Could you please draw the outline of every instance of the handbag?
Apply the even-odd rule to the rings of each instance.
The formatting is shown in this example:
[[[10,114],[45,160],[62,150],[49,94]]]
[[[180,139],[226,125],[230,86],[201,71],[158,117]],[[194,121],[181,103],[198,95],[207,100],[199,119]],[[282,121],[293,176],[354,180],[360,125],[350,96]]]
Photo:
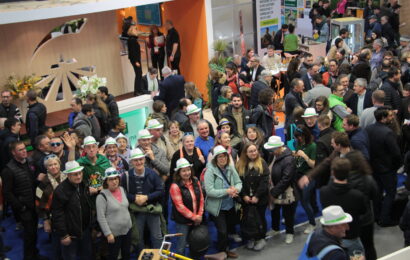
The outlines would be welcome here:
[[[293,189],[290,185],[278,198],[274,198],[273,202],[275,203],[273,204],[284,205],[288,205],[294,203],[296,199],[293,192]]]
[[[255,238],[259,236],[264,235],[265,232],[263,228],[262,220],[255,205],[246,205],[243,209],[243,214],[240,225],[241,227],[241,233],[244,238],[249,239]]]
[[[295,141],[294,137],[294,133],[296,126],[295,124],[290,124],[289,129],[290,127],[290,141],[289,139],[286,143],[286,146],[292,151],[296,151]]]

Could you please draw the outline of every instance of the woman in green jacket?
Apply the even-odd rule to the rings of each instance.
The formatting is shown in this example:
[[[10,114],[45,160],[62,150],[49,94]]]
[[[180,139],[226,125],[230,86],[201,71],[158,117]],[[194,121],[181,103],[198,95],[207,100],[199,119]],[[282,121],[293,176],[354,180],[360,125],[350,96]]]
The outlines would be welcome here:
[[[207,196],[205,206],[216,226],[218,235],[218,248],[220,252],[226,252],[228,257],[237,257],[237,254],[228,250],[228,233],[234,233],[234,227],[236,223],[236,206],[235,197],[237,199],[242,188],[242,183],[235,168],[229,162],[230,158],[226,149],[222,146],[218,145],[214,149],[212,161],[208,164],[204,179],[205,183],[205,188]]]

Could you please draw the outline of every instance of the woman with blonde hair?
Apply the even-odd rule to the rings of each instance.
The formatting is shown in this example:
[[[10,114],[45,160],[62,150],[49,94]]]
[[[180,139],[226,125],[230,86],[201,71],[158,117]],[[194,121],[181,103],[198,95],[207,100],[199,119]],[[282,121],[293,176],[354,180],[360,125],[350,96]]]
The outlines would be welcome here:
[[[245,237],[248,241],[247,248],[258,251],[263,249],[266,244],[265,238],[266,228],[267,227],[266,222],[265,214],[268,203],[268,185],[270,172],[267,164],[261,157],[258,151],[258,147],[255,144],[248,142],[243,149],[239,160],[236,165],[237,171],[242,181],[242,189],[240,195],[243,201],[243,211],[245,215],[251,206],[256,206],[257,211],[262,225],[262,228],[257,235],[250,237]]]
[[[203,105],[203,102],[202,95],[197,88],[194,82],[186,82],[184,86],[185,90],[185,94],[186,98],[190,99],[193,105],[194,103],[197,107],[202,109]]]
[[[219,130],[217,134],[215,137],[215,143],[214,148],[211,149],[208,155],[208,160],[206,161],[210,162],[213,157],[214,150],[216,146],[220,146],[224,147],[227,151],[229,155],[232,166],[234,166],[237,160],[238,154],[236,149],[231,146],[231,141],[230,134],[226,132],[220,131]]]
[[[165,136],[170,142],[172,149],[172,154],[173,154],[180,149],[179,148],[182,146],[182,139],[184,135],[184,132],[180,130],[180,126],[178,122],[176,121],[170,121],[168,127],[167,131],[168,130],[165,134]]]

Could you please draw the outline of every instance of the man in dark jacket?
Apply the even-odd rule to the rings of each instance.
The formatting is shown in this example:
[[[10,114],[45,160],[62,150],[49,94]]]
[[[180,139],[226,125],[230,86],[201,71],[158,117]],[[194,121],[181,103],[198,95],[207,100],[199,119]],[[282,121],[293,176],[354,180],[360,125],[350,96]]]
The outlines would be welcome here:
[[[314,86],[314,85],[312,77],[313,76],[319,72],[319,66],[315,64],[313,65],[307,65],[307,73],[303,76],[302,77],[302,81],[303,79],[305,90],[303,91],[307,91],[311,90]]]
[[[178,106],[179,100],[185,96],[185,91],[184,87],[185,81],[183,76],[179,75],[172,75],[172,70],[166,66],[162,69],[162,73],[165,79],[160,83],[159,90],[159,94],[152,99],[157,100],[161,100],[165,102],[167,109],[167,113],[168,117],[171,117],[172,113]]]
[[[2,156],[2,158],[0,161],[0,169],[4,169],[2,168],[9,162],[12,157],[12,155],[8,146],[12,143],[20,140],[20,134],[21,124],[19,120],[15,118],[10,118],[5,121],[5,131],[3,137],[3,141],[0,148],[0,152]]]
[[[285,113],[286,117],[285,122],[285,127],[283,128],[287,129],[294,119],[293,118],[293,112],[295,108],[299,106],[305,109],[307,107],[305,103],[303,102],[302,95],[304,88],[304,82],[300,79],[296,78],[292,80],[291,85],[291,90],[285,97]]]
[[[91,237],[92,215],[91,201],[88,187],[83,181],[83,167],[79,165],[76,161],[68,161],[65,166],[66,170],[62,173],[67,174],[67,178],[56,188],[53,194],[52,206],[51,206],[53,229],[60,240],[62,245],[61,250],[65,260],[76,260],[78,256],[81,259],[91,259]]]
[[[28,135],[29,136],[32,143],[34,142],[35,137],[39,134],[39,130],[45,127],[45,125],[47,114],[47,110],[45,106],[37,101],[37,93],[33,90],[29,90],[26,95],[27,99],[27,103],[29,104],[28,108],[29,108],[26,115],[26,122],[25,122]]]
[[[37,239],[37,230],[38,218],[36,213],[35,198],[35,194],[36,180],[35,175],[27,160],[27,153],[25,145],[21,140],[10,144],[10,150],[13,157],[8,163],[2,172],[3,188],[4,195],[6,200],[13,210],[13,213],[18,215],[24,228],[23,234],[24,242],[24,260],[38,260],[49,259],[39,255],[39,251],[36,247]]]
[[[198,124],[201,120],[200,119],[200,115],[201,109],[196,106],[195,104],[192,104],[187,107],[186,115],[188,116],[188,120],[186,121],[181,125],[180,126],[180,130],[186,133],[192,133],[193,137],[198,137],[199,135],[197,129]],[[202,120],[207,122],[209,127],[209,134],[211,137],[215,137],[214,132],[212,124],[208,121],[204,119]]]
[[[171,116],[171,120],[174,120],[178,122],[181,127],[188,119],[187,114],[186,116],[187,107],[192,104],[192,101],[190,99],[186,98],[181,98],[178,104],[178,110],[174,112],[175,113]]]
[[[10,91],[9,90],[5,90],[1,92],[1,96],[0,111],[0,118],[16,118],[20,120],[22,116],[20,111],[19,108],[15,105],[11,103],[12,99],[12,96]]]
[[[131,213],[135,215],[136,223],[138,230],[144,230],[145,226],[150,231],[152,247],[155,248],[160,248],[162,240],[160,213],[147,210],[150,208],[156,208],[164,195],[164,190],[163,183],[159,175],[149,168],[145,166],[145,155],[141,149],[137,148],[131,151],[129,160],[133,167],[128,174],[124,174],[121,178],[121,185],[125,190],[130,203]],[[138,245],[136,249],[138,256],[144,247],[144,236],[141,236],[138,241]],[[136,206],[147,209],[145,212],[135,212],[131,209]]]
[[[380,89],[384,91],[385,93],[385,100],[384,104],[391,107],[393,111],[397,114],[399,111],[400,113],[401,105],[401,99],[399,89],[399,84],[401,77],[401,73],[399,69],[395,67],[391,67],[388,73],[387,79],[384,82]]]
[[[250,121],[251,124],[255,124],[263,133],[266,141],[270,136],[275,135],[275,126],[277,122],[275,118],[275,113],[272,108],[272,105],[274,93],[271,88],[267,88],[262,90],[259,94],[259,105],[252,111],[252,115]]]
[[[367,206],[365,203],[365,198],[361,191],[350,188],[347,178],[351,169],[351,165],[349,160],[345,158],[336,158],[332,161],[331,168],[331,172],[333,179],[331,183],[320,189],[320,195],[322,206],[327,207],[332,205],[336,205],[340,206],[353,217],[353,221],[349,225],[350,229],[346,232],[346,236],[342,241],[342,246],[348,249],[349,255],[353,255],[354,250],[363,250],[363,246],[359,239],[360,227],[360,216],[366,213]]]
[[[233,126],[234,130],[238,133],[240,137],[244,136],[246,132],[247,126],[248,125],[251,118],[251,112],[248,110],[244,108],[243,103],[242,96],[239,94],[233,94],[232,97],[232,104],[227,107],[225,114],[224,113],[222,117],[228,119]]]
[[[381,19],[381,36],[383,37],[387,40],[389,48],[395,48],[396,45],[395,40],[395,33],[390,23],[389,22],[389,17],[387,16],[382,16]]]
[[[352,216],[349,214],[344,212],[340,206],[333,205],[323,209],[322,214],[323,216],[320,221],[323,227],[322,229],[317,229],[310,235],[303,251],[304,257],[312,257],[316,256],[329,246],[334,246],[333,248],[329,248],[329,252],[320,259],[325,260],[350,260],[349,255],[345,251],[342,246],[342,238],[346,237],[346,232],[349,228],[349,223],[352,222]],[[358,260],[364,260],[363,257]]]
[[[252,108],[254,108],[258,106],[258,102],[259,92],[262,90],[270,87],[273,77],[270,71],[268,70],[263,70],[260,74],[260,76],[258,80],[254,82],[252,88],[251,87],[250,106]]]
[[[275,35],[273,39],[273,44],[275,48],[275,50],[284,50],[284,46],[283,46],[285,35],[288,30],[288,25],[286,24],[282,24],[281,29],[275,33]]]
[[[363,78],[357,78],[354,82],[354,88],[353,86],[354,94],[347,100],[346,105],[352,110],[352,114],[358,115],[360,117],[364,109],[368,108],[373,106],[372,99],[372,92],[369,90],[367,90],[367,80]]]
[[[98,94],[108,107],[110,113],[110,117],[113,118],[119,117],[119,112],[117,103],[115,100],[114,96],[108,92],[108,88],[104,86],[98,88]]]
[[[392,112],[386,107],[380,107],[374,112],[376,123],[375,123],[366,127],[366,129],[370,143],[370,161],[373,171],[373,175],[379,187],[381,196],[385,190],[385,197],[379,199],[375,209],[376,215],[376,219],[378,219],[381,226],[387,226],[398,225],[391,220],[390,215],[393,203],[396,193],[397,178],[396,173],[402,162],[401,155],[396,136],[393,132],[387,125],[390,123],[394,116]]]
[[[140,95],[142,91],[141,88],[142,69],[141,58],[141,54],[140,45],[138,41],[137,31],[135,26],[131,26],[128,31],[128,35],[129,35],[127,42],[128,50],[128,57],[133,68],[135,73],[134,86],[134,96]]]
[[[358,115],[350,114],[343,119],[343,126],[344,130],[348,133],[351,145],[353,149],[361,151],[365,158],[368,160],[370,159],[369,152],[369,139],[366,131],[363,129],[359,127],[359,119]]]
[[[35,138],[33,145],[34,149],[34,151],[29,159],[32,164],[34,167],[35,174],[38,179],[39,177],[39,180],[43,179],[47,171],[44,165],[44,158],[51,153],[50,139],[46,136],[44,135],[40,135]]]
[[[261,72],[266,69],[264,67],[260,65],[260,59],[256,54],[249,59],[250,65],[249,70],[246,71],[247,75],[247,78],[248,82],[255,82],[258,80],[261,73]]]
[[[317,124],[320,131],[318,140],[316,142],[317,147],[316,150],[316,159],[315,164],[318,165],[326,158],[332,153],[333,149],[331,145],[331,140],[332,134],[335,130],[329,126],[331,126],[331,122],[330,118],[326,115],[322,115],[318,117]],[[320,187],[327,184],[329,179],[330,174],[327,174],[327,175],[319,177],[316,181],[317,181],[317,187]]]
[[[167,58],[170,63],[172,70],[177,70],[178,74],[181,74],[180,70],[179,65],[181,57],[181,53],[180,40],[179,34],[173,25],[173,21],[167,20],[165,24],[166,30],[167,28],[166,43],[166,50]]]

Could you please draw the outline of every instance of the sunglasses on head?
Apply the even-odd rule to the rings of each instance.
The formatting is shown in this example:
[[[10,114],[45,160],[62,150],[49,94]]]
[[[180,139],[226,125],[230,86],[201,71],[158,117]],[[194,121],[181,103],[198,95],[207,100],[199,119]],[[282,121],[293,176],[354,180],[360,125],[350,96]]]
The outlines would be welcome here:
[[[57,147],[63,144],[61,143],[63,142],[53,142],[49,144],[53,147]]]

